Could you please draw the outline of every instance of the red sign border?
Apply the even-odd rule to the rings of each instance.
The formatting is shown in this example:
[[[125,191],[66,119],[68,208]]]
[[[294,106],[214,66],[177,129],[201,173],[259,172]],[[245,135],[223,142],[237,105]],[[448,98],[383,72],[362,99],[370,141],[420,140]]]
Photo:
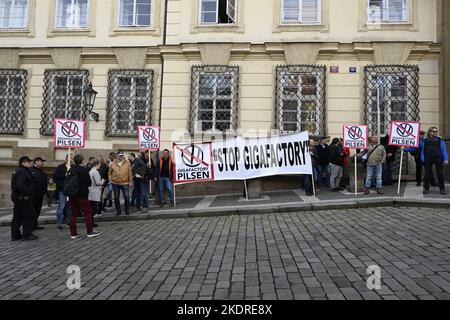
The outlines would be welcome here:
[[[58,118],[54,118],[54,148],[57,149],[81,149],[85,148],[86,132],[86,121],[81,120],[67,119]],[[57,146],[56,143],[56,130],[57,122],[58,120],[63,121],[67,121],[78,122],[83,123],[83,145],[79,147],[65,146]]]
[[[343,125],[342,126],[343,146],[344,147],[346,147],[345,144],[345,136],[344,131],[345,133],[345,127],[348,126],[352,126],[365,127],[366,129],[366,139],[365,143],[366,147],[364,148],[347,147],[347,148],[351,149],[355,149],[366,150],[368,149],[368,135],[369,131],[368,129],[368,125],[352,124],[345,124]]]
[[[410,147],[417,148],[418,148],[420,144],[420,136],[421,124],[420,122],[412,121],[395,121],[394,120],[390,122],[389,141],[388,145],[390,146],[403,147],[412,148]],[[414,124],[418,124],[418,135],[417,142],[415,146],[407,145],[392,144],[392,134],[393,124],[394,122],[397,123],[401,124],[403,123]]]
[[[215,180],[214,173],[214,162],[212,148],[212,142],[203,142],[201,143],[193,143],[196,144],[209,144],[210,150],[210,154],[211,162],[210,166],[211,172],[212,174],[210,179],[202,179],[193,181],[189,180],[177,180],[176,175],[176,161],[175,150],[175,146],[189,146],[193,144],[179,144],[173,143],[172,148],[173,153],[174,173],[174,184],[185,184],[189,183],[206,182],[210,182]]]
[[[160,140],[161,140],[160,138],[161,128],[158,126],[138,126],[138,149],[141,150],[157,151],[160,150],[161,145]],[[159,148],[140,148],[140,142],[141,142],[140,138],[140,134],[139,130],[142,128],[150,128],[148,127],[153,128],[157,128],[158,130],[158,142]]]

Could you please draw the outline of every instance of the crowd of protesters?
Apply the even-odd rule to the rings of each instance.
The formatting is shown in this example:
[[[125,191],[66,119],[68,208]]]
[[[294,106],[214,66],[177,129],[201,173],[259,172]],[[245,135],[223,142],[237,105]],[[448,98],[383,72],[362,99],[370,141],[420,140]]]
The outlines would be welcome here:
[[[19,160],[19,167],[11,178],[12,199],[14,206],[11,228],[12,240],[34,240],[39,238],[32,232],[42,229],[38,224],[38,220],[43,204],[44,196],[47,195],[49,207],[53,201],[57,202],[56,215],[57,229],[62,231],[66,222],[70,227],[71,238],[75,239],[79,237],[77,229],[77,220],[78,216],[84,216],[87,230],[87,237],[91,238],[100,235],[94,228],[98,226],[94,221],[95,216],[99,217],[112,206],[113,197],[116,215],[122,215],[121,197],[123,200],[125,215],[130,215],[130,207],[134,207],[133,212],[140,212],[149,209],[150,195],[150,186],[153,180],[159,187],[159,205],[164,208],[164,190],[168,192],[170,206],[174,207],[173,182],[173,165],[169,150],[165,149],[156,166],[148,150],[137,154],[131,153],[126,157],[122,151],[110,153],[107,162],[102,155],[85,159],[82,154],[67,156],[65,161],[57,166],[49,178],[43,170],[45,160],[39,156],[33,160],[24,155]]]
[[[133,212],[139,212],[149,209],[150,187],[153,180],[158,188],[159,203],[162,208],[166,204],[163,193],[167,190],[170,206],[174,207],[173,178],[173,163],[169,150],[165,149],[155,164],[149,152],[131,153],[126,157],[122,151],[110,153],[107,161],[100,155],[85,160],[82,154],[67,156],[64,163],[57,166],[49,180],[43,169],[45,159],[38,157],[32,160],[26,156],[20,158],[18,167],[11,179],[11,197],[14,204],[11,232],[12,240],[34,240],[39,238],[33,232],[44,227],[37,225],[46,193],[49,207],[54,199],[57,203],[56,214],[57,230],[64,231],[64,220],[69,221],[71,239],[79,238],[77,227],[77,216],[84,216],[87,230],[87,237],[91,238],[101,234],[94,229],[99,226],[94,222],[94,216],[100,216],[111,207],[114,199],[116,215],[122,215],[121,197],[123,199],[125,215],[130,215],[130,207],[134,207]],[[329,137],[322,137],[317,143],[313,138],[309,141],[313,175],[304,176],[303,183],[306,195],[311,196],[318,190],[328,189],[334,192],[342,191],[350,187],[349,174],[349,167],[350,150],[343,146],[342,138],[335,138],[329,141]],[[417,187],[422,184],[422,171],[425,167],[424,194],[429,194],[430,186],[438,186],[442,195],[446,194],[443,169],[444,165],[448,165],[448,153],[443,139],[439,137],[437,127],[431,127],[425,137],[425,132],[421,132],[419,148],[408,148],[404,150],[414,156],[416,164],[416,177]],[[392,178],[392,165],[396,158],[399,148],[388,145],[389,136],[379,139],[377,135],[371,135],[368,150],[357,150],[356,159],[362,161],[365,168],[364,193],[369,194],[369,188],[376,188],[377,194],[383,194],[383,186],[393,185]],[[432,170],[435,165],[437,176],[437,185]]]
[[[314,183],[316,190],[328,189],[334,192],[344,190],[349,187],[349,166],[350,150],[343,146],[342,138],[335,138],[330,141],[330,137],[322,137],[317,141],[311,138],[309,143],[312,162]],[[430,194],[430,185],[439,187],[441,195],[446,195],[443,169],[444,165],[448,165],[448,155],[444,140],[438,136],[438,131],[436,127],[431,127],[426,135],[425,131],[420,132],[420,142],[418,148],[407,148],[403,150],[412,154],[416,163],[416,186],[422,186],[422,170],[425,166],[424,194]],[[383,186],[393,186],[392,167],[401,148],[389,145],[389,136],[386,135],[380,139],[375,134],[370,137],[368,150],[357,150],[357,159],[362,162],[365,169],[364,194],[369,194],[371,188],[376,188],[377,194],[384,194]],[[311,176],[305,176],[303,182],[306,195],[311,197],[314,193]],[[437,185],[432,169],[435,165],[437,176]]]

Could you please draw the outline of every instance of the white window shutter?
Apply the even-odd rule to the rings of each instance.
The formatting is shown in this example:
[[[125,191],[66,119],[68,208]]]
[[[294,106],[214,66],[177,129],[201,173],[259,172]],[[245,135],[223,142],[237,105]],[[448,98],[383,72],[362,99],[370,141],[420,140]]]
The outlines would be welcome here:
[[[236,0],[227,0],[227,3],[226,12],[228,16],[232,21],[234,23],[236,20]]]
[[[305,23],[319,23],[321,19],[320,18],[320,6],[321,0],[302,0],[301,11],[302,22]]]
[[[407,3],[406,5],[407,0],[389,0],[389,21],[394,22],[399,21],[403,21],[407,20]]]

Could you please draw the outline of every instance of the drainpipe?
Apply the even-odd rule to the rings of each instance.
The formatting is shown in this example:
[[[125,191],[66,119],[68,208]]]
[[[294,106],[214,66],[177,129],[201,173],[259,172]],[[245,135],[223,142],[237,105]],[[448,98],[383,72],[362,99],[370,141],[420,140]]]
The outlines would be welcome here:
[[[161,57],[161,72],[160,77],[161,81],[160,86],[160,96],[159,117],[159,127],[161,127],[161,122],[162,102],[163,89],[164,71],[164,58],[162,54]],[[165,0],[164,14],[163,33],[163,46],[167,45],[166,44],[167,32],[167,25],[168,5],[168,1],[170,0]]]

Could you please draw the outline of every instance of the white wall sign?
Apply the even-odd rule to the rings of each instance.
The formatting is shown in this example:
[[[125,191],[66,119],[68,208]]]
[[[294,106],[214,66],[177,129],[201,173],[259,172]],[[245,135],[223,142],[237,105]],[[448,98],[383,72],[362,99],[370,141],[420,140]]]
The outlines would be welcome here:
[[[368,125],[358,125],[350,124],[348,125],[343,125],[343,146],[352,149],[368,149]]]
[[[420,123],[416,122],[391,121],[391,127],[389,139],[389,145],[403,147],[415,147],[415,148],[419,147],[420,133]]]
[[[160,148],[160,128],[156,126],[138,126],[138,148],[141,150],[159,150]]]
[[[54,118],[54,142],[55,148],[69,148],[73,149],[85,147],[85,122],[76,120],[62,119]]]

